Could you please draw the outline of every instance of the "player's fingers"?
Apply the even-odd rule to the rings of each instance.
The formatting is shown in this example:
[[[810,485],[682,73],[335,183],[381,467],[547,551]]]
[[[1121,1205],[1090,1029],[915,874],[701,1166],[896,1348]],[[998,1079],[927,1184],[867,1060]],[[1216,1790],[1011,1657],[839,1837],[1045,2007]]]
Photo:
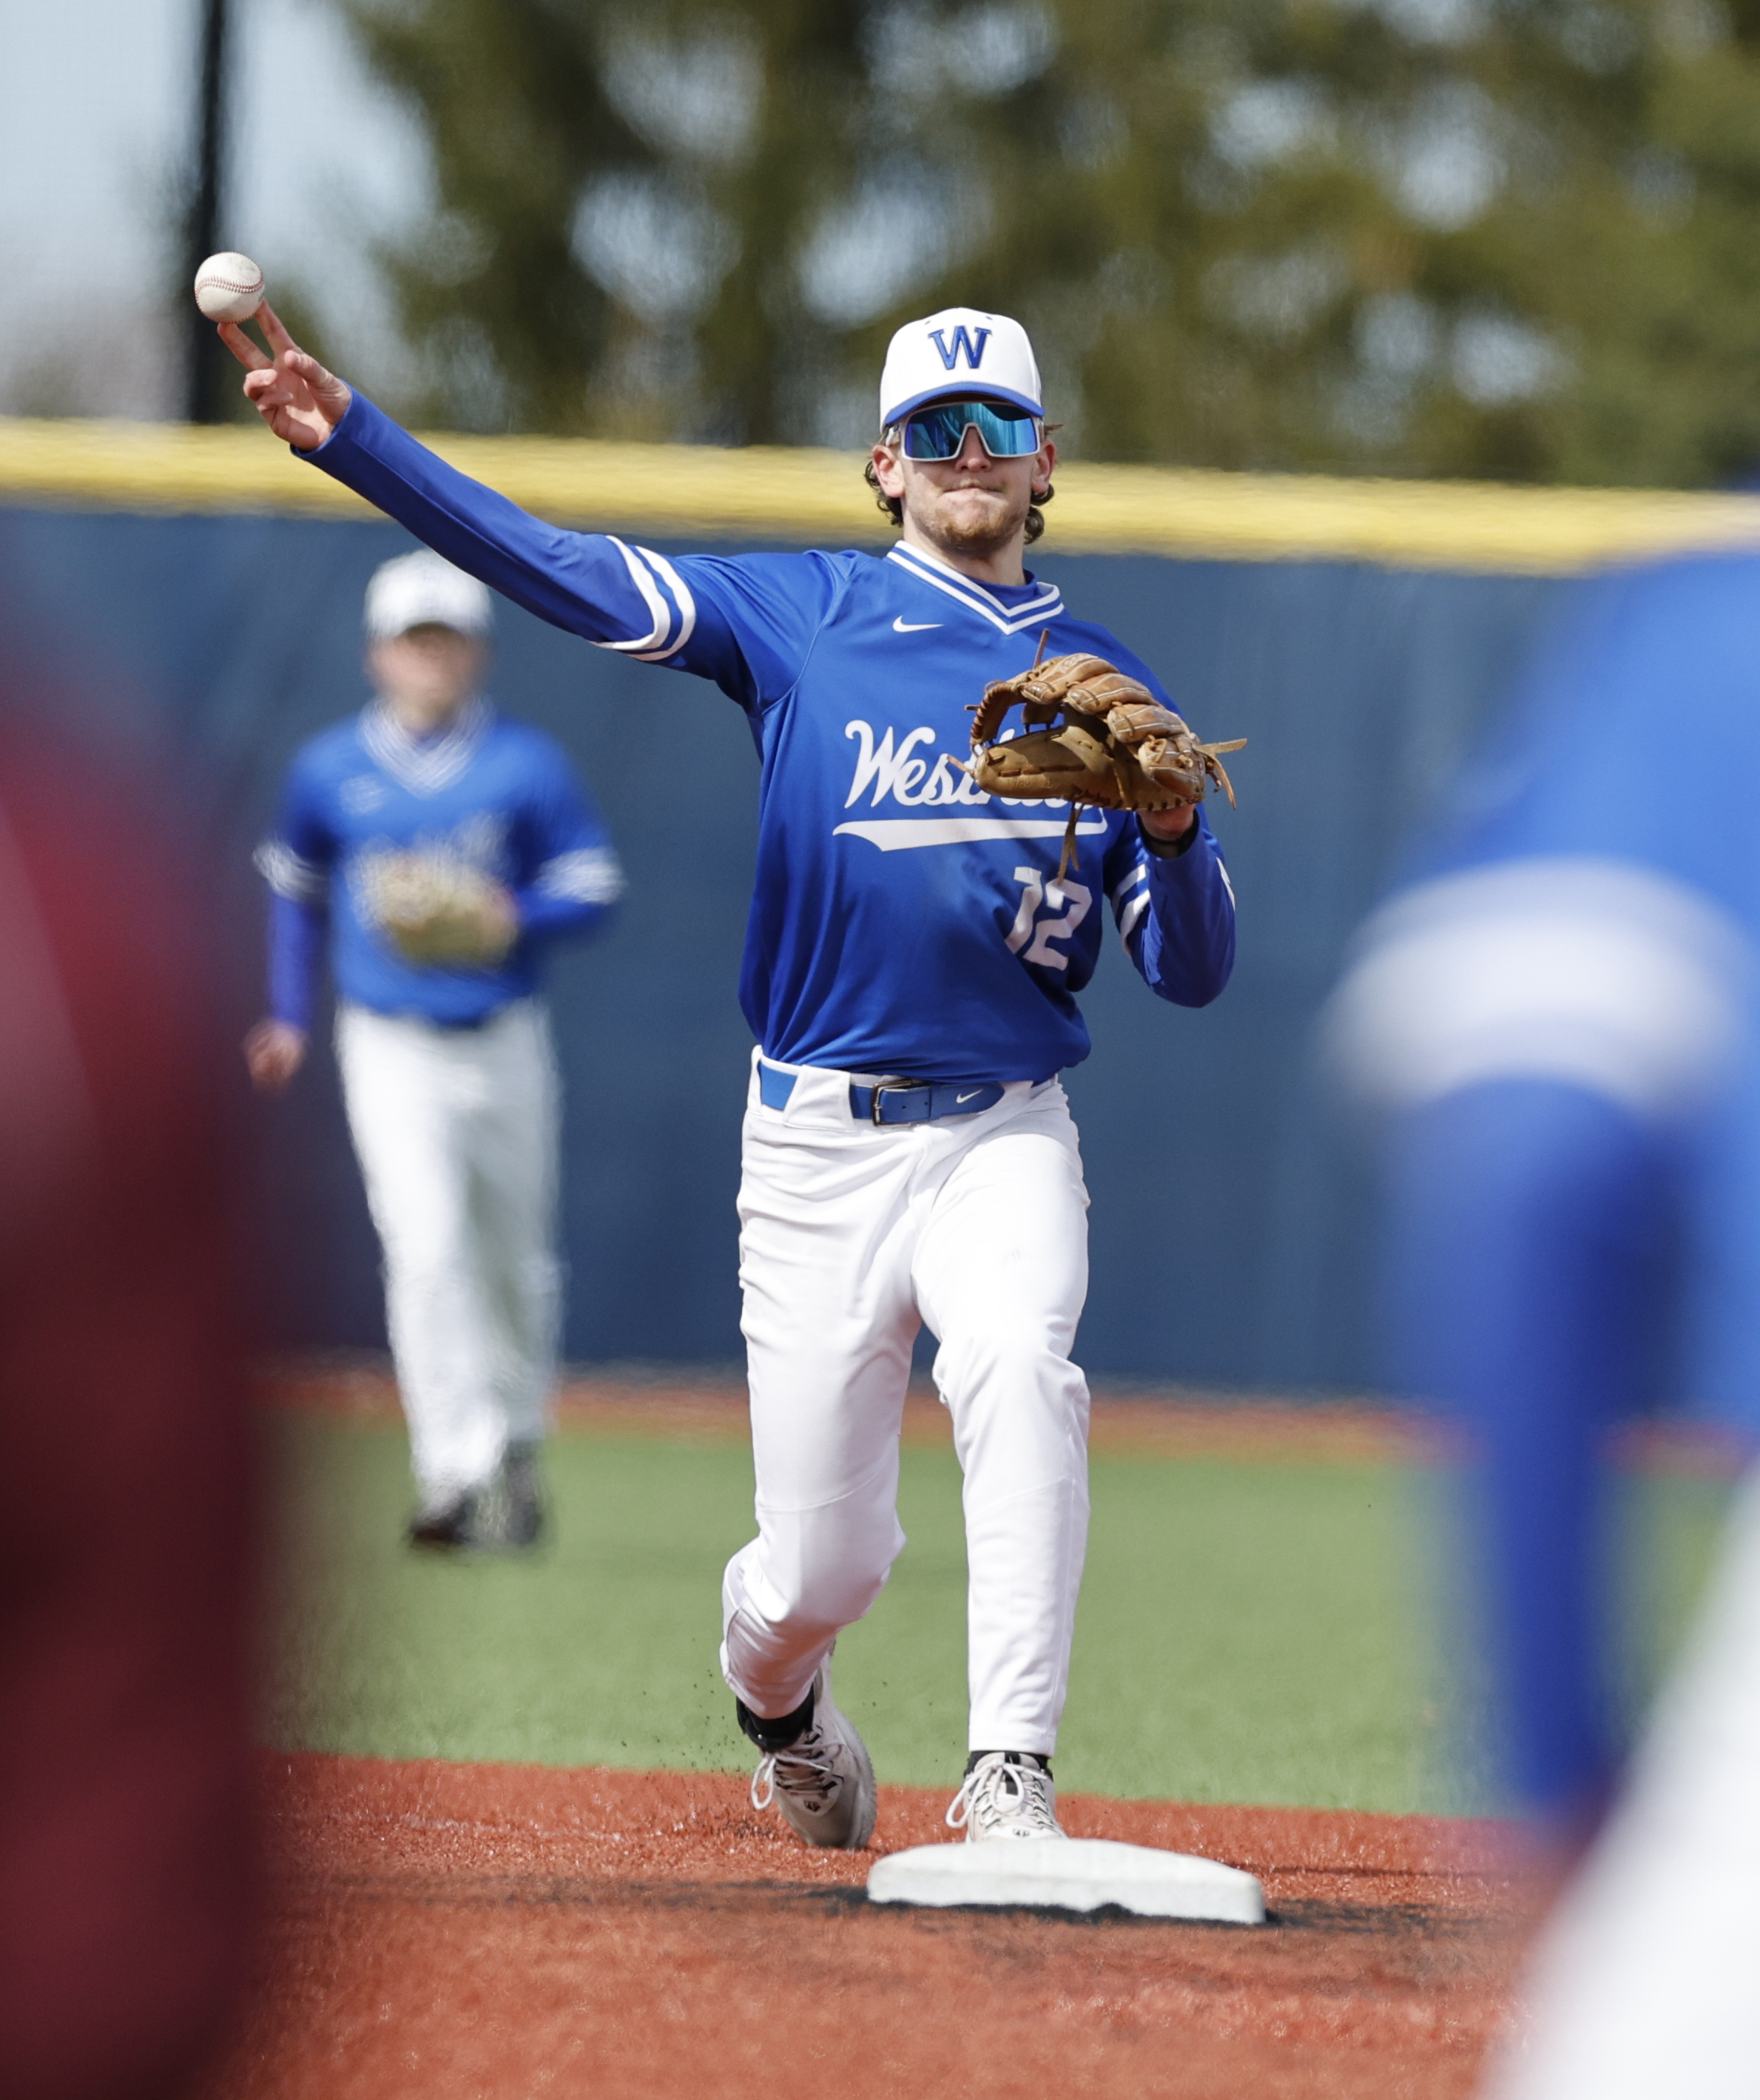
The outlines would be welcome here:
[[[250,372],[267,368],[271,361],[244,333],[239,325],[232,323],[218,324],[218,333],[236,359]]]
[[[281,361],[285,370],[300,378],[315,393],[335,388],[338,383],[334,377],[315,357],[300,350],[295,349],[285,354]]]
[[[307,353],[297,351],[287,354],[284,364],[291,377],[302,383],[307,400],[332,427],[346,413],[353,400],[352,389]]]
[[[261,302],[255,316],[271,351],[278,357],[287,352],[295,351],[298,349],[266,296]]]

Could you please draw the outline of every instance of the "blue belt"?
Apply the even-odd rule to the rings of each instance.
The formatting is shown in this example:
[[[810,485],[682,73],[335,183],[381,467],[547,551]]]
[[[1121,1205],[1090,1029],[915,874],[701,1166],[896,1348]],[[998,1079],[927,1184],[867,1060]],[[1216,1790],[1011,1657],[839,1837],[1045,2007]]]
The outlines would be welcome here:
[[[878,1125],[907,1124],[978,1114],[996,1105],[1004,1096],[1004,1083],[928,1082],[898,1078],[881,1078],[871,1083],[851,1083],[849,1092],[851,1116]],[[761,1101],[774,1111],[785,1109],[792,1096],[798,1074],[759,1059]]]

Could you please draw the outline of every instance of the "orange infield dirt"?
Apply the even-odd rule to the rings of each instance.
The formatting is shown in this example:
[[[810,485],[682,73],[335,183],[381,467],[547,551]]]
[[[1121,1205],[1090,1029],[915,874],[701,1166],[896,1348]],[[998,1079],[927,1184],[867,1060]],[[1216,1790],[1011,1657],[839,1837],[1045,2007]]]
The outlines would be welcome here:
[[[1140,1392],[1105,1389],[1095,1397],[1089,1443],[1096,1450],[1120,1449],[1165,1458],[1226,1458],[1252,1462],[1345,1464],[1418,1462],[1435,1454],[1438,1442],[1433,1427],[1396,1410],[1350,1401],[1291,1402],[1273,1399],[1251,1400],[1164,1387]],[[745,1440],[750,1436],[744,1381],[737,1376],[642,1376],[615,1373],[570,1375],[560,1385],[554,1406],[558,1428],[664,1438],[677,1442]],[[363,1355],[325,1361],[308,1357],[267,1368],[258,1379],[258,1398],[271,1410],[364,1423],[392,1423],[400,1420],[395,1384],[384,1361]],[[903,1436],[907,1445],[951,1445],[951,1423],[928,1378],[914,1377],[904,1414]]]
[[[267,1763],[271,1907],[256,1999],[204,2100],[509,2100],[548,2094],[759,2100],[807,2092],[839,2100],[1096,2094],[1111,2099],[1446,2100],[1466,2094],[1505,1996],[1521,1936],[1520,1904],[1497,1868],[1494,1830],[1418,1819],[1070,1798],[1062,1805],[1070,1831],[1203,1853],[1251,1869],[1265,1882],[1273,1921],[1258,1930],[1048,1913],[902,1911],[868,1906],[862,1886],[875,1855],[811,1853],[749,1806],[738,1776],[300,1758]],[[880,1848],[942,1841],[943,1793],[882,1788]]]

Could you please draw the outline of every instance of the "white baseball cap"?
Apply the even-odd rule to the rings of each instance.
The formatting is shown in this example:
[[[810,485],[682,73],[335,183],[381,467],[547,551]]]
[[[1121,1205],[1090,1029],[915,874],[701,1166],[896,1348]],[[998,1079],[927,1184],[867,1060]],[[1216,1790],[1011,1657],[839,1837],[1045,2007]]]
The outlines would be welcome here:
[[[419,625],[437,624],[470,637],[486,636],[492,622],[492,598],[488,588],[430,550],[422,549],[385,562],[373,573],[365,596],[364,623],[369,640],[392,640]]]
[[[889,346],[880,388],[880,425],[884,430],[933,401],[981,395],[1009,402],[1034,417],[1043,417],[1041,380],[1030,340],[1022,325],[1008,316],[956,307],[909,323],[895,332]]]

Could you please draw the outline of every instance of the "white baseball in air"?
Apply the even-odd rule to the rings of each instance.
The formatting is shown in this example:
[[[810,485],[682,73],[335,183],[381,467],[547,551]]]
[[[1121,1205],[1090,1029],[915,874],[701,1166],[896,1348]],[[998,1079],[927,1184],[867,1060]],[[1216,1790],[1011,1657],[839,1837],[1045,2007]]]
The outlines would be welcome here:
[[[262,271],[248,256],[228,250],[209,257],[200,267],[194,280],[194,294],[198,308],[208,320],[240,324],[255,315],[266,292]]]

